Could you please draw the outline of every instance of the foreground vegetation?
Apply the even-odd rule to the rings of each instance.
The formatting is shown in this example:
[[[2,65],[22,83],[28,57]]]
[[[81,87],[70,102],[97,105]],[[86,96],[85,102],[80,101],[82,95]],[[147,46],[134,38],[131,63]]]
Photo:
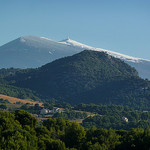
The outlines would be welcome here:
[[[128,131],[123,130],[119,130],[94,128],[86,129],[80,125],[76,122],[71,122],[61,118],[53,119],[51,118],[46,120],[41,123],[37,123],[37,120],[33,117],[28,112],[21,110],[17,110],[13,113],[5,111],[0,111],[0,149],[7,150],[21,150],[19,149],[26,150],[50,150],[48,149],[55,150],[70,150],[68,149],[77,150],[75,149],[82,150],[139,150],[148,150],[150,147],[150,129],[132,129]]]

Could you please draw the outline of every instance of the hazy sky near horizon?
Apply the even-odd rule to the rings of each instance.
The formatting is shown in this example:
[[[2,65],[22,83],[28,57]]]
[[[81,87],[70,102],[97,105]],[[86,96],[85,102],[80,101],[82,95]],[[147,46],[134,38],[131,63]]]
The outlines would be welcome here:
[[[114,51],[132,56],[141,58],[150,59],[150,0],[0,0],[0,46],[21,36],[32,35],[46,37],[56,41],[64,40],[68,36],[74,40],[93,47],[102,48]]]

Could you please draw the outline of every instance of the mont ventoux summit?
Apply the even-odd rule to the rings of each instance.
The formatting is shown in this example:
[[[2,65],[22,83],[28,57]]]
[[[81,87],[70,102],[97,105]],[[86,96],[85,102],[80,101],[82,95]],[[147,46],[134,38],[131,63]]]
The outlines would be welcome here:
[[[58,42],[56,42],[50,39],[43,37],[29,36],[25,36],[14,40],[5,44],[0,47],[0,68],[11,68],[9,67],[18,68],[34,68],[39,67],[45,64],[53,61],[59,58],[65,57],[66,56],[70,56],[74,54],[78,53],[84,50],[92,50],[101,52],[105,52],[110,55],[120,59],[122,60],[133,67],[138,71],[140,77],[150,79],[150,60],[147,60],[139,58],[132,57],[104,49],[91,47],[80,43],[75,41],[68,38],[62,41]]]

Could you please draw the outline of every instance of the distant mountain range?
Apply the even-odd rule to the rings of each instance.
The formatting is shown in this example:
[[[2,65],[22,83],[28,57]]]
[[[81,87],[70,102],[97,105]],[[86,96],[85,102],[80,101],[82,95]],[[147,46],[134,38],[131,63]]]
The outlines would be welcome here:
[[[80,43],[70,39],[69,38],[65,40],[58,42],[56,42],[47,38],[42,37],[28,36],[24,36],[10,42],[0,47],[0,68],[8,68],[12,67],[17,68],[34,68],[39,67],[45,64],[53,61],[59,58],[65,57],[66,56],[70,56],[86,49],[87,50],[92,50],[96,51],[105,52],[110,55],[120,59],[132,66],[135,67],[141,77],[150,79],[150,60],[148,60],[132,57],[118,53],[111,51],[99,48],[94,48]]]

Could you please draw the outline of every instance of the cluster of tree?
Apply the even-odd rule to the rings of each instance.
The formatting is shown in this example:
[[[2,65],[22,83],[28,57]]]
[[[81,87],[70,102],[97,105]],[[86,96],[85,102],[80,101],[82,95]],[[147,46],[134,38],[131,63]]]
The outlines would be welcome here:
[[[87,117],[87,113],[83,112],[78,112],[74,111],[70,110],[72,111],[67,110],[67,111],[59,113],[55,113],[53,116],[53,118],[59,118],[59,117],[69,120],[83,119]]]
[[[10,68],[6,69],[2,68],[4,69],[0,69],[0,94],[2,94],[14,97],[23,99],[27,99],[29,98],[31,99],[40,101],[41,99],[38,93],[36,93],[36,92],[29,89],[19,87],[11,85],[16,81],[12,78],[15,76],[19,74],[19,75],[23,77],[23,73],[24,74],[31,71],[32,70],[34,69],[20,69]]]
[[[7,109],[7,108],[6,104],[11,103],[7,100],[0,99],[0,109],[4,109],[3,110]]]
[[[7,109],[7,106],[4,104],[0,104],[0,109]]]
[[[0,99],[0,103],[6,104],[11,102],[7,101],[9,100]]]
[[[142,129],[149,128],[150,126],[150,121],[148,120],[141,120],[137,121],[137,120],[126,122],[121,116],[114,114],[114,116],[107,115],[101,116],[99,116],[89,117],[83,120],[82,125],[87,128],[90,128],[94,126],[98,128],[103,128],[110,129],[108,128],[119,129],[123,129],[128,130],[132,128],[144,128]]]
[[[72,106],[68,103],[63,101],[59,101],[53,98],[51,99],[45,99],[45,103],[43,104],[44,108],[49,109],[53,109],[53,107],[57,107],[64,108],[70,110],[72,110]]]
[[[105,128],[110,129],[108,128],[119,129],[124,129],[128,130],[131,128],[145,128],[143,129],[150,127],[150,112],[148,111],[144,112],[135,110],[129,107],[125,107],[121,105],[105,105],[87,104],[80,104],[74,107],[74,109],[78,110],[87,111],[97,114],[93,117],[89,117],[83,120],[83,121],[82,125],[87,128],[89,128],[93,126],[100,128]],[[123,116],[124,117],[125,117],[129,120],[124,120]]]
[[[37,124],[37,120],[33,117],[27,112],[22,110],[18,110],[13,113],[10,113],[6,111],[0,111],[0,149],[23,150],[31,150],[29,149],[38,150],[50,150],[48,149],[55,150],[95,150],[134,150],[134,149],[139,150],[148,150],[150,147],[149,138],[150,140],[150,129],[132,129],[129,131],[122,130],[104,129],[92,128],[87,130],[76,122],[71,122],[61,118],[54,119],[50,118],[51,119],[46,120],[41,124]]]
[[[13,76],[18,72],[22,70],[23,69],[15,68],[4,68],[0,69],[0,78],[4,78],[9,76]]]
[[[23,105],[19,108],[33,114],[40,114],[40,110],[44,107],[39,106],[39,104],[35,104],[34,106],[28,103],[27,103]]]

